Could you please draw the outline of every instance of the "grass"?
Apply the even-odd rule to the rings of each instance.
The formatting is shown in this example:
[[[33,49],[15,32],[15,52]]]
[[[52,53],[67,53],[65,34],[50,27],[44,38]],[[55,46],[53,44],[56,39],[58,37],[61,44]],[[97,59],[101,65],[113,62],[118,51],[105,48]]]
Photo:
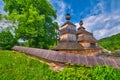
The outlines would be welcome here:
[[[55,73],[56,72],[54,72],[48,68],[49,67],[45,64],[40,64],[40,63],[38,59],[34,60],[30,58],[29,58],[24,54],[13,54],[13,52],[9,51],[0,51],[0,80],[51,80],[55,79],[56,80],[55,76],[54,78]]]
[[[49,69],[49,68],[46,64],[40,63],[38,59],[37,58],[33,59],[32,59],[28,57],[24,54],[15,54],[11,51],[2,51],[1,49],[0,54],[0,80],[119,80],[120,78],[120,69],[115,69],[108,66],[102,67],[103,66],[91,67],[87,68],[85,67],[79,66],[81,65],[69,66],[69,67],[64,69],[63,71],[55,72]]]

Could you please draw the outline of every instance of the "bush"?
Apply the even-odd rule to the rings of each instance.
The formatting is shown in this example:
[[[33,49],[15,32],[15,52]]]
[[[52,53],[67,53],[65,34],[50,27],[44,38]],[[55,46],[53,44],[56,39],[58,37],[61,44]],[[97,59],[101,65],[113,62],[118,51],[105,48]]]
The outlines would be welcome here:
[[[0,48],[2,49],[6,49],[10,50],[15,44],[19,44],[18,43],[17,41],[11,33],[10,31],[2,31],[0,34]]]

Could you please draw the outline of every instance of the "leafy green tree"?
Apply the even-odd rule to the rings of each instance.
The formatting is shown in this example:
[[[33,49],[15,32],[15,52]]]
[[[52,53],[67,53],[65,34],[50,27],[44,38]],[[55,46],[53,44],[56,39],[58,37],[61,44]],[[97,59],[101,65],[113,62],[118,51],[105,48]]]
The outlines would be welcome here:
[[[2,18],[2,14],[0,12],[0,22]],[[2,27],[0,25],[0,31]]]
[[[2,14],[0,12],[0,22],[2,18]]]
[[[15,33],[17,38],[20,39],[27,40],[30,47],[50,48],[49,47],[49,46],[54,45],[54,44],[57,39],[56,35],[57,35],[58,24],[55,22],[52,21],[56,18],[56,12],[51,5],[48,0],[8,0],[10,1],[6,0],[3,0],[5,4],[5,8],[4,6],[5,11],[7,11],[9,16],[9,19],[16,24],[18,24],[18,27],[15,28]]]
[[[5,49],[11,49],[15,44],[19,44],[18,43],[17,41],[11,33],[10,31],[6,30],[7,31],[2,31],[0,34],[0,48]]]

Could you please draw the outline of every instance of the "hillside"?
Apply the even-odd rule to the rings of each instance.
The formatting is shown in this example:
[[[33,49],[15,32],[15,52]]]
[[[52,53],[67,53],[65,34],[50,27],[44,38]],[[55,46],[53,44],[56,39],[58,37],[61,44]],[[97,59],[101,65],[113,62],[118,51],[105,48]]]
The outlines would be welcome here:
[[[110,50],[111,51],[120,50],[120,33],[109,37],[104,38],[99,40],[99,45],[105,48],[106,49]]]
[[[0,51],[0,80],[53,80],[51,79],[55,80],[53,79],[58,80],[53,76],[51,75],[55,75],[55,73],[51,70],[49,69],[47,65],[44,64],[40,64],[39,60],[38,59],[34,59],[34,60],[30,58],[29,58],[24,54],[15,54],[11,51]],[[51,76],[49,76],[50,74]]]
[[[49,69],[49,68],[46,64],[40,63],[40,62],[37,58],[33,59],[32,59],[28,57],[24,54],[15,54],[11,51],[1,51],[0,49],[0,80],[119,80],[120,78],[120,69],[115,69],[108,66],[103,67],[99,66],[95,67],[86,67],[79,65],[72,65],[64,69],[63,71],[55,72]]]

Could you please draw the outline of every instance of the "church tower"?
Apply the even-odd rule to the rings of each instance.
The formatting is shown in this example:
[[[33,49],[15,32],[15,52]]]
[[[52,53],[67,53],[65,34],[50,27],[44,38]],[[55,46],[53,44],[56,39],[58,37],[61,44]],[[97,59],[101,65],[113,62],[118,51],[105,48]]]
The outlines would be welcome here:
[[[84,22],[80,21],[80,26],[76,32],[76,26],[71,22],[70,21],[70,14],[67,14],[66,17],[66,22],[61,26],[59,30],[60,34],[60,41],[58,45],[54,48],[51,50],[60,51],[58,52],[68,53],[77,54],[91,56],[96,55],[100,53],[101,53],[101,49],[100,48],[97,44],[98,44],[98,41],[94,38],[92,33],[91,33],[84,29],[86,28],[83,27],[83,23]]]
[[[79,22],[80,26],[77,31],[77,39],[78,43],[84,47],[84,49],[95,48],[99,47],[97,45],[98,41],[94,38],[92,33],[91,33],[86,30],[85,29],[83,26],[83,21],[80,21],[80,24]]]
[[[69,41],[67,42],[72,41],[76,41],[76,26],[72,23],[70,21],[70,17],[71,19],[70,14],[67,14],[66,17],[67,22],[63,25],[61,26],[60,31],[60,41]]]
[[[77,43],[76,32],[76,25],[74,25],[71,21],[70,23],[70,18],[71,18],[70,14],[67,14],[66,17],[66,22],[61,26],[59,31],[60,33],[60,41],[58,45],[54,48],[53,49],[53,50],[67,53],[79,53],[76,51],[81,50],[83,49],[81,45],[79,45],[78,41]]]

